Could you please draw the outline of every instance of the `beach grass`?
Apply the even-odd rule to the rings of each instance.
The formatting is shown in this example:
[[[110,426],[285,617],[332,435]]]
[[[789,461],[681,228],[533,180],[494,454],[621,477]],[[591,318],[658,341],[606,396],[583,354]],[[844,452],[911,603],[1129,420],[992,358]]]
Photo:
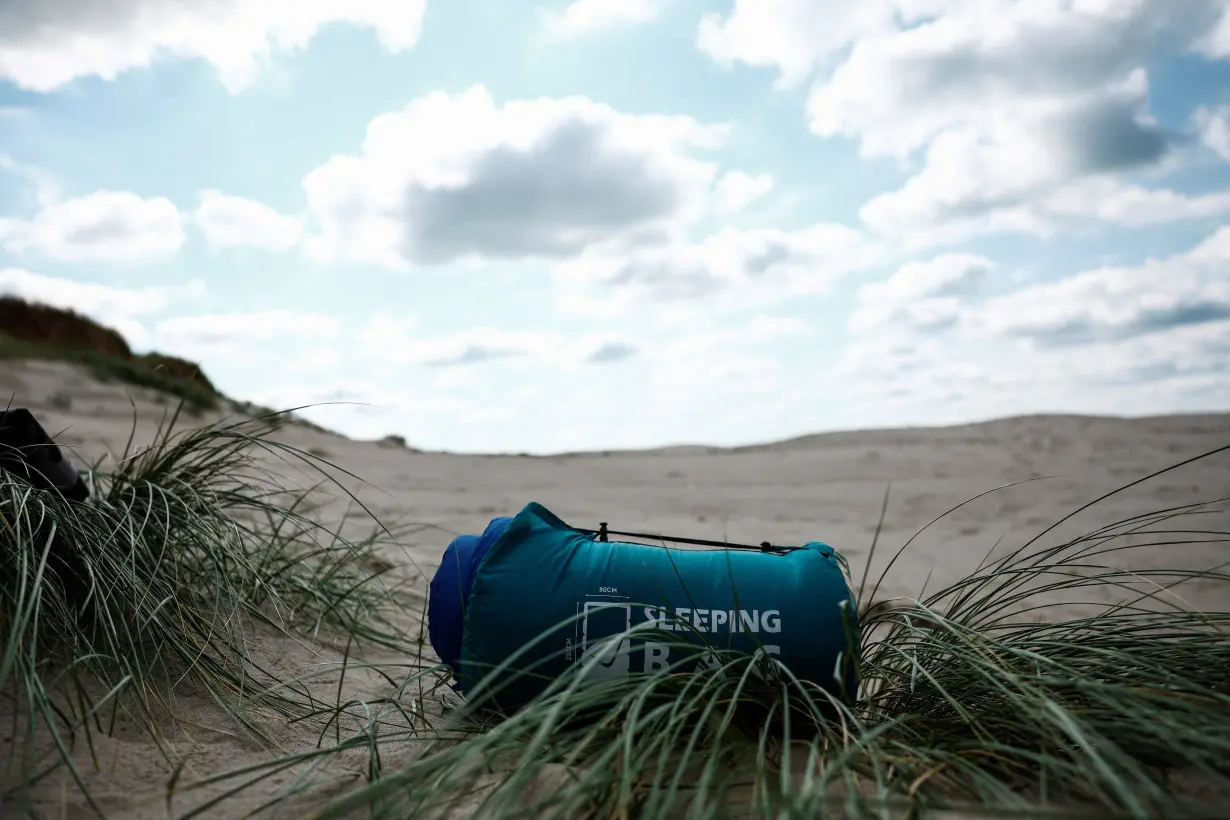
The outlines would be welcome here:
[[[331,473],[318,459],[272,440],[289,415],[278,414],[175,431],[178,411],[166,418],[151,446],[118,454],[114,470],[88,469],[92,499],[78,504],[5,475],[0,476],[0,697],[13,722],[10,751],[5,760],[0,804],[16,805],[22,795],[57,768],[66,767],[92,809],[105,815],[86,787],[80,751],[96,771],[92,740],[121,724],[138,726],[161,748],[166,722],[175,720],[175,696],[187,690],[216,702],[220,714],[253,738],[266,740],[269,724],[313,716],[322,707],[301,682],[263,666],[253,658],[249,643],[274,637],[313,638],[325,632],[405,651],[414,641],[393,625],[394,590],[379,577],[388,566],[375,552],[392,536],[379,528],[365,540],[350,540],[311,519],[310,487],[289,491],[271,468],[254,457],[254,451],[318,471],[322,483]]]
[[[3,519],[0,694],[21,705],[28,751],[50,736],[52,752],[11,758],[27,789],[55,766],[78,766],[74,749],[121,709],[144,720],[155,738],[158,714],[173,710],[174,687],[190,684],[209,693],[228,717],[257,736],[278,722],[313,726],[317,742],[224,772],[167,784],[169,817],[228,816],[226,800],[291,771],[294,777],[261,807],[278,816],[405,818],[431,816],[605,818],[1085,816],[1146,818],[1224,815],[1230,790],[1230,611],[1196,611],[1182,597],[1187,584],[1227,588],[1226,563],[1197,570],[1139,559],[1192,544],[1228,544],[1226,499],[1161,510],[1050,543],[1040,537],[939,589],[884,607],[876,598],[879,578],[859,582],[860,695],[848,706],[774,662],[726,656],[720,669],[686,674],[673,666],[647,675],[593,681],[571,673],[512,715],[497,715],[448,691],[443,668],[421,652],[421,626],[407,627],[405,590],[383,583],[374,550],[398,539],[380,525],[369,541],[351,541],[313,521],[306,494],[287,494],[269,468],[257,468],[254,449],[314,464],[320,459],[271,442],[268,425],[245,421],[169,435],[113,473],[90,472],[98,502],[80,508],[11,481],[0,484]],[[293,677],[260,667],[246,647],[253,629],[344,642],[343,660]],[[80,606],[47,573],[51,528],[85,547],[90,599]],[[384,679],[386,692],[361,698],[343,696],[344,681],[362,672]],[[309,678],[337,682],[331,700],[310,694]],[[359,647],[381,649],[381,660],[368,659]]]
[[[1070,816],[1147,818],[1225,815],[1230,787],[1230,612],[1194,612],[1182,602],[1183,584],[1227,584],[1223,569],[1134,569],[1133,555],[1199,542],[1230,545],[1223,502],[1217,500],[1138,516],[1043,549],[1027,544],[944,588],[893,607],[862,606],[861,697],[849,708],[779,665],[774,686],[766,686],[751,664],[731,658],[723,671],[687,675],[670,668],[639,678],[583,682],[579,676],[558,682],[544,697],[497,724],[460,710],[453,729],[470,728],[464,740],[446,736],[412,763],[334,801],[318,818],[443,816],[452,810],[483,817],[779,817]],[[1059,603],[1088,605],[1088,616],[1056,619],[1047,611]]]

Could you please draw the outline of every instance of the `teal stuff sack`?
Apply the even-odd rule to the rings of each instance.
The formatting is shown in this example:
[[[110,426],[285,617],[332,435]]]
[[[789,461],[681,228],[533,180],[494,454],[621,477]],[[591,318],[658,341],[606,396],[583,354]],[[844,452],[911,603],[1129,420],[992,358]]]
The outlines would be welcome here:
[[[842,557],[820,542],[764,550],[729,548],[694,549],[600,540],[591,532],[572,528],[541,505],[530,502],[481,556],[465,601],[458,688],[467,697],[479,689],[487,691],[503,709],[526,703],[579,663],[585,677],[605,677],[717,663],[718,659],[764,652],[780,661],[794,676],[822,687],[848,704],[856,694],[859,633],[849,575]]]

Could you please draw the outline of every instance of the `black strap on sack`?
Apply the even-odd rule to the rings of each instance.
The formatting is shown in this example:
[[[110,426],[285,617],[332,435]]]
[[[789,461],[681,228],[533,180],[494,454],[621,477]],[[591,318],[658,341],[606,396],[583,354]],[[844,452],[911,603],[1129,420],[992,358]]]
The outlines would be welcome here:
[[[802,548],[797,546],[786,546],[774,545],[766,541],[756,545],[750,545],[701,539],[609,530],[607,522],[600,522],[598,530],[576,528],[578,532],[595,536],[597,541],[604,542],[610,541],[608,536],[612,535],[656,541],[723,548],[750,550],[767,553],[784,554]]]

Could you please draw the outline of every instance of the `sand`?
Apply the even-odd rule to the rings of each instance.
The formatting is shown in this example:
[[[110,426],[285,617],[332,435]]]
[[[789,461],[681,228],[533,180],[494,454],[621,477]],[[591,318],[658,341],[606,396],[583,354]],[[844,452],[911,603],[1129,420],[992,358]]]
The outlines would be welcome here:
[[[877,576],[895,550],[934,518],[976,494],[1011,482],[1038,479],[977,500],[925,531],[898,560],[876,597],[917,596],[973,569],[998,542],[997,555],[1024,542],[1084,503],[1151,472],[1230,443],[1230,414],[1129,419],[1067,416],[1036,416],[946,428],[832,433],[754,447],[723,449],[690,446],[639,452],[582,453],[540,457],[463,455],[421,452],[297,426],[278,438],[327,458],[369,482],[349,484],[374,513],[387,520],[434,524],[386,557],[422,591],[453,533],[480,531],[494,515],[513,514],[529,501],[539,501],[577,527],[608,521],[612,528],[757,542],[827,541],[848,556],[856,583],[863,575],[886,488],[890,487],[889,504],[872,574]],[[85,461],[122,451],[137,416],[137,442],[148,442],[166,407],[154,393],[125,385],[101,384],[69,365],[48,362],[0,363],[0,394],[32,409],[47,429]],[[98,742],[101,769],[87,774],[109,817],[166,817],[166,783],[172,768],[145,735],[131,729]],[[1230,496],[1230,453],[1164,475],[1096,507],[1057,532],[1072,534],[1154,509]],[[181,781],[262,759],[264,752],[220,719],[216,707],[189,694],[177,704],[180,716],[167,746],[188,759]],[[296,645],[257,637],[254,653],[283,672],[340,659],[336,647]],[[1226,560],[1223,550],[1207,546],[1179,546],[1138,557],[1137,564],[1212,566]],[[50,815],[86,816],[81,799],[56,774],[38,796]],[[271,782],[205,816],[234,817],[255,807],[287,784],[284,779]],[[1223,609],[1229,604],[1222,590],[1195,587],[1186,594],[1192,606]],[[288,749],[314,747],[316,734],[282,726],[277,739]],[[199,795],[177,797],[173,815],[192,805]],[[324,515],[341,515],[342,503],[327,506]]]

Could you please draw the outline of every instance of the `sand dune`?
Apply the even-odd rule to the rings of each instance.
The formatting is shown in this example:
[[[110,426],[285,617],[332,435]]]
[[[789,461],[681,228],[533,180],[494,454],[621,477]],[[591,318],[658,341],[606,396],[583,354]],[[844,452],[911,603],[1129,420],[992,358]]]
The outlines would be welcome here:
[[[517,512],[527,501],[539,501],[578,527],[609,521],[612,527],[751,542],[825,540],[847,555],[856,581],[863,576],[886,487],[890,498],[872,574],[882,570],[894,550],[931,520],[974,495],[1007,483],[1028,481],[965,506],[920,536],[895,566],[878,597],[915,596],[974,568],[998,542],[997,554],[1021,544],[1072,510],[1131,480],[1230,443],[1230,414],[1133,419],[1056,416],[1027,417],[954,427],[831,433],[735,449],[689,446],[640,452],[586,453],[538,457],[461,455],[421,452],[296,426],[280,437],[363,477],[369,485],[351,484],[361,500],[383,519],[435,524],[389,558],[411,576],[432,571],[452,533],[480,530],[492,516]],[[153,393],[126,386],[100,383],[70,366],[53,362],[0,363],[0,395],[26,406],[84,462],[118,457],[136,421],[136,442],[147,443],[167,406]],[[123,733],[102,742],[103,770],[90,776],[105,804],[120,817],[165,816],[165,782],[171,768],[140,733]],[[1068,534],[1163,507],[1230,496],[1230,455],[1196,463],[1125,492],[1060,529]],[[259,756],[258,749],[215,720],[209,704],[186,697],[172,747],[191,754],[187,772],[197,777]],[[287,668],[337,657],[334,649],[267,645],[257,649],[269,663]],[[1224,550],[1188,545],[1156,557],[1159,561],[1209,566],[1224,561]],[[311,746],[316,740],[287,727],[281,740],[288,748]],[[1226,609],[1228,601],[1199,598],[1224,593],[1195,588],[1190,603]],[[60,778],[45,796],[49,804],[60,803]],[[70,816],[83,809],[70,794],[66,803]],[[326,514],[339,515],[344,505],[340,500],[326,508]],[[237,816],[234,804],[215,816]],[[260,793],[241,801],[255,807]]]

